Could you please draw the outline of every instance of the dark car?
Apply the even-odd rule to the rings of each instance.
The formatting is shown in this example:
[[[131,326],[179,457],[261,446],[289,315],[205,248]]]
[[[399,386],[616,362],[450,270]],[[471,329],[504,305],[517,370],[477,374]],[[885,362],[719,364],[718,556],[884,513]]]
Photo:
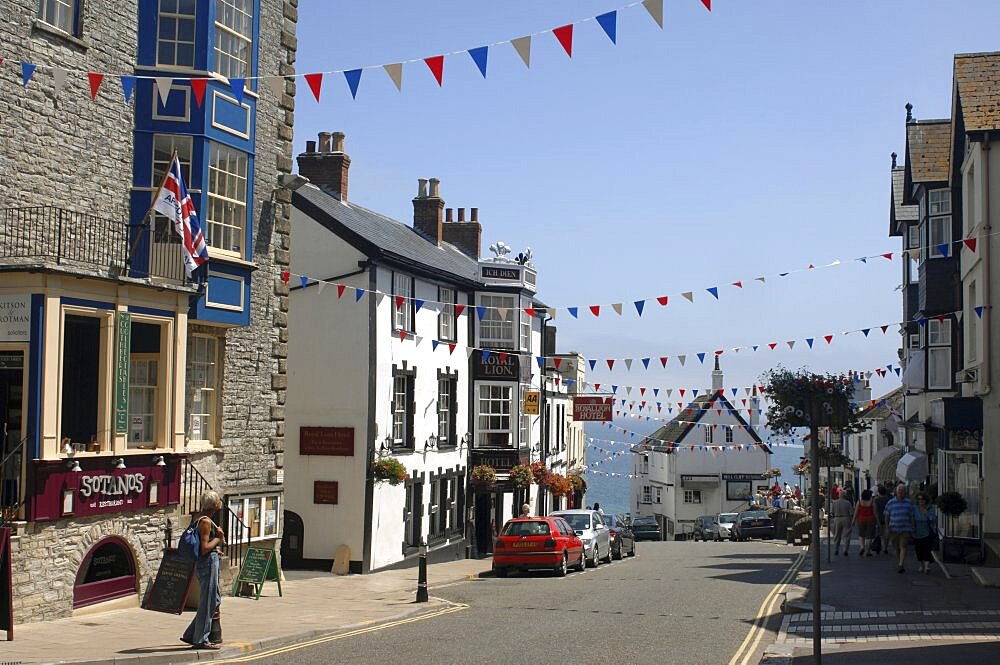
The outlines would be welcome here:
[[[705,515],[697,518],[693,529],[692,540],[698,541],[717,540],[718,536],[718,522],[717,515]]]
[[[620,515],[604,515],[603,519],[610,532],[612,557],[619,560],[626,556],[635,556],[635,537],[631,527]]]
[[[775,531],[773,521],[766,511],[761,510],[741,511],[737,517],[731,530],[731,540],[736,541],[747,540],[754,537],[767,538],[774,538]]]
[[[662,529],[654,516],[641,516],[633,518],[632,523],[632,528],[634,535],[635,541],[646,540],[653,540],[658,541],[662,540]]]

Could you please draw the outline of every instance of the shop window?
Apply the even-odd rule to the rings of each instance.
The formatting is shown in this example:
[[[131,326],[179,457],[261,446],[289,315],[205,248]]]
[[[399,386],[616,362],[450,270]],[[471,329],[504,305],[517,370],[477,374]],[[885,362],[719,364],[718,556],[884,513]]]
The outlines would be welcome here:
[[[135,573],[135,564],[129,546],[118,537],[109,537],[97,543],[83,560],[77,573],[73,591],[73,609],[135,594],[137,589]]]
[[[966,511],[956,517],[944,517],[945,535],[949,537],[962,538],[980,538],[980,508],[979,504],[980,472],[980,453],[958,453],[942,451],[943,458],[942,481],[939,489],[941,493],[952,491],[960,493],[967,503]]]
[[[131,347],[130,352],[128,412],[129,423],[127,447],[132,448],[144,449],[157,447],[157,442],[162,436],[165,408],[163,397],[167,388],[161,354],[161,326],[155,324],[133,321],[131,325]]]
[[[64,318],[62,341],[62,370],[60,394],[61,412],[60,422],[61,440],[72,443],[76,449],[108,449],[108,432],[110,424],[105,401],[102,397],[106,394],[109,380],[105,366],[107,358],[106,352],[110,323],[110,316],[75,314],[67,313]]]
[[[689,504],[701,504],[702,500],[701,491],[699,490],[684,490],[684,503]]]
[[[246,527],[250,541],[276,537],[278,533],[278,519],[280,504],[280,494],[230,497],[228,503],[230,510],[242,523],[232,521],[228,532],[230,542],[238,539],[241,530]]]
[[[188,429],[187,433],[192,441],[202,441],[214,444],[217,438],[217,428],[219,368],[218,352],[220,345],[217,337],[202,335],[190,335],[188,344],[186,376],[186,406]]]

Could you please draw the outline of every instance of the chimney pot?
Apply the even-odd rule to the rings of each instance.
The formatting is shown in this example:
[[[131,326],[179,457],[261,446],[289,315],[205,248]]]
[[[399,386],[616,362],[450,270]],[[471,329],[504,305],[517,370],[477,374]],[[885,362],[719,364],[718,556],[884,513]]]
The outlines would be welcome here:
[[[316,185],[323,188],[330,194],[337,197],[342,201],[346,201],[348,193],[348,178],[351,159],[343,150],[343,133],[338,132],[340,152],[335,153],[331,152],[331,132],[318,132],[319,141],[317,153],[317,142],[311,140],[306,142],[306,151],[298,156],[299,173]]]
[[[308,140],[306,143],[306,153],[315,153],[316,149],[316,141]]]
[[[331,132],[319,132],[319,151],[322,153],[326,153],[330,152],[331,136]]]
[[[428,182],[427,179],[420,178],[418,181],[418,193],[417,198],[427,198],[427,186]]]
[[[433,198],[440,198],[440,192],[439,187],[440,183],[439,179],[435,178],[429,178],[429,185],[430,189],[429,196]]]
[[[344,152],[344,144],[345,134],[339,131],[332,133],[332,152]]]
[[[453,221],[453,209],[451,208],[446,208],[445,213],[445,222],[448,223],[452,223]]]
[[[470,214],[471,218],[470,221],[474,222],[478,222],[478,208],[476,207],[472,207],[474,208],[470,208]]]
[[[461,207],[457,209],[458,218],[458,222],[461,223],[465,221],[465,208]]]

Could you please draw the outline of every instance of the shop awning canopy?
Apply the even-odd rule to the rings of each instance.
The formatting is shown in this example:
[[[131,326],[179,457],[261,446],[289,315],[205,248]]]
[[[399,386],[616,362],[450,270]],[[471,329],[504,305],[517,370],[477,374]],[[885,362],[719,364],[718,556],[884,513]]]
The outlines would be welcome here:
[[[718,476],[681,476],[681,487],[692,489],[718,487],[720,482]]]
[[[869,467],[875,471],[877,482],[881,484],[892,483],[896,483],[896,468],[899,461],[903,454],[902,449],[895,446],[888,446],[878,451],[873,457]]]
[[[925,480],[928,474],[928,459],[925,453],[918,451],[911,451],[902,456],[896,466],[896,477],[902,482],[921,481]]]

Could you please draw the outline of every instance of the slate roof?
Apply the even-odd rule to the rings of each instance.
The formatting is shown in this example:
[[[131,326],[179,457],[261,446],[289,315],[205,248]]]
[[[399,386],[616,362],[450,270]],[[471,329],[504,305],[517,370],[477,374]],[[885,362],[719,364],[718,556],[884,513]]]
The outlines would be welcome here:
[[[973,132],[1000,129],[1000,52],[987,53],[956,54],[954,58],[954,83],[956,100],[960,102],[960,110],[965,132]]]
[[[909,169],[911,183],[919,183],[949,181],[950,150],[951,142],[951,123],[949,119],[910,121],[906,124],[907,135],[907,145],[906,168]]]
[[[293,193],[293,204],[327,229],[341,237],[366,255],[420,270],[436,277],[450,277],[471,287],[480,287],[477,261],[449,243],[443,242],[438,247],[408,225],[350,202],[344,202],[313,185],[306,185]]]
[[[891,179],[892,189],[893,214],[895,222],[918,221],[918,205],[904,205],[904,167],[898,166],[892,169]]]
[[[731,410],[738,423],[742,425],[756,444],[766,451],[771,452],[769,448],[764,444],[757,433],[747,422],[724,394],[711,393],[700,395],[690,402],[688,406],[669,422],[665,425],[649,435],[654,450],[658,449],[662,452],[667,452],[671,446],[660,443],[665,441],[681,444],[688,433],[692,430],[714,403],[719,408],[726,410]],[[703,439],[693,443],[700,446],[705,444]],[[690,404],[694,405],[700,408],[691,408]],[[708,444],[712,445],[728,445],[726,444]]]

